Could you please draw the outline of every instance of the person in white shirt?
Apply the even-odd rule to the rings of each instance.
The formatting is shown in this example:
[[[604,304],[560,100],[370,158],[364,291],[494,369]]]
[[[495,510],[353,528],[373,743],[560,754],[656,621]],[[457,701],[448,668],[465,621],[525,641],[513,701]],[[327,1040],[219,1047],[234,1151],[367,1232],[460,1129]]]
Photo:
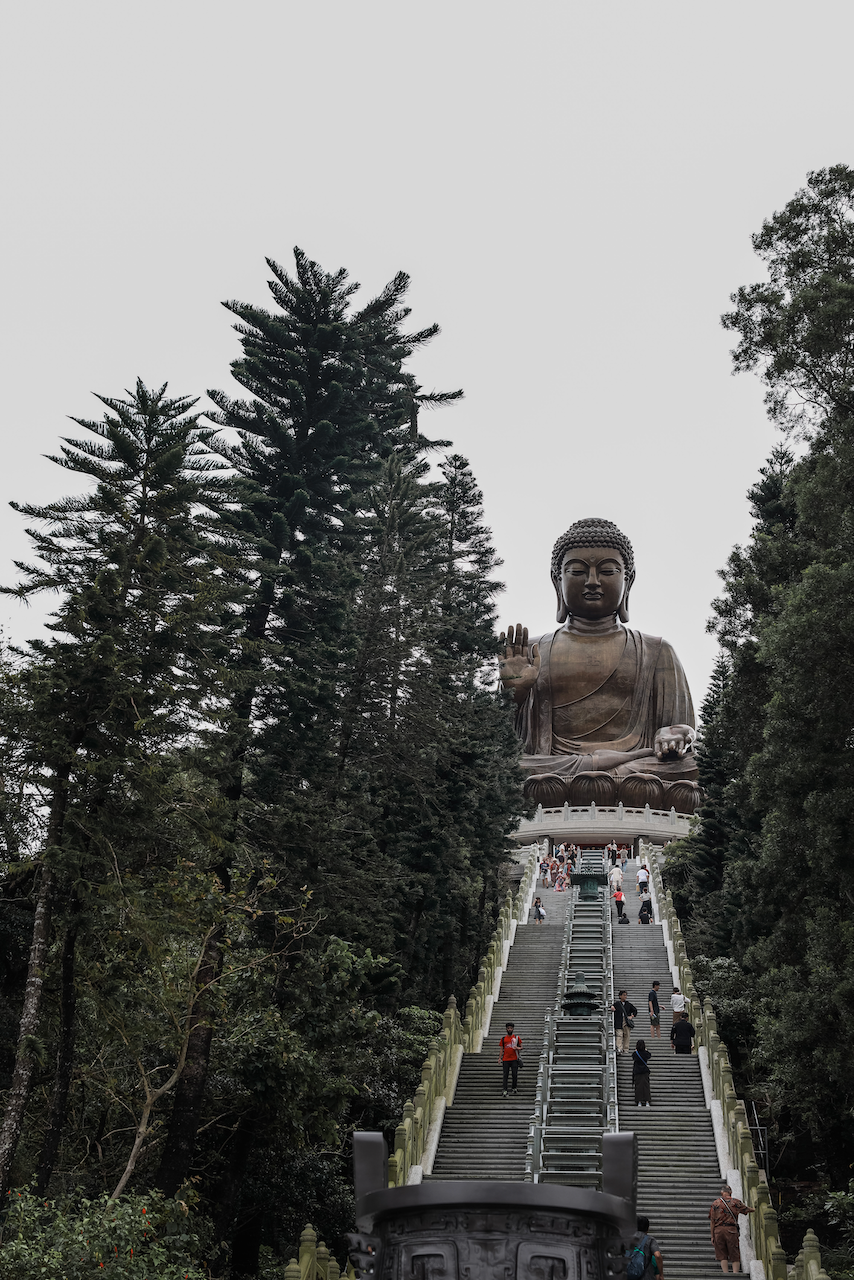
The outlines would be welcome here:
[[[678,987],[674,986],[673,993],[671,997],[671,1007],[673,1015],[673,1022],[674,1024],[681,1019],[681,1015],[685,1010],[686,1000],[685,996],[681,993]]]
[[[621,868],[617,865],[610,870],[609,877],[610,885],[612,892],[617,888],[622,888],[622,883],[623,877]]]
[[[648,887],[649,877],[649,872],[647,867],[643,865],[638,869],[637,878],[638,893],[642,894],[644,890]]]

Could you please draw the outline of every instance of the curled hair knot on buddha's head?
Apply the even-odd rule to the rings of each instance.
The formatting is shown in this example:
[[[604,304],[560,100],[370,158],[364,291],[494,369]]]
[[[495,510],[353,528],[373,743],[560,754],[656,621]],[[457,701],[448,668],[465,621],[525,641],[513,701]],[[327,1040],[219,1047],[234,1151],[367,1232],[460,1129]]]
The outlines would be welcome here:
[[[626,535],[612,522],[601,518],[585,518],[574,523],[555,543],[552,554],[551,567],[551,577],[556,591],[558,607],[557,620],[562,623],[566,621],[568,614],[561,588],[561,570],[566,553],[575,548],[593,547],[598,548],[612,548],[620,553],[625,567],[625,590],[618,614],[620,622],[628,622],[628,603],[629,593],[635,577],[635,570],[632,544]]]

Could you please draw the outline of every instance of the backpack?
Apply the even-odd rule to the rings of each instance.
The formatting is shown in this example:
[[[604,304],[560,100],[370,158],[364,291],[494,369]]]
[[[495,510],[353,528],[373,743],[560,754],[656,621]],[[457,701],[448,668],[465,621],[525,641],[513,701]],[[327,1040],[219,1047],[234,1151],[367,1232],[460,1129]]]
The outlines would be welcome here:
[[[633,1248],[629,1256],[626,1268],[626,1274],[627,1280],[642,1280],[649,1264],[645,1250],[646,1244],[650,1238],[647,1233],[637,1246]]]

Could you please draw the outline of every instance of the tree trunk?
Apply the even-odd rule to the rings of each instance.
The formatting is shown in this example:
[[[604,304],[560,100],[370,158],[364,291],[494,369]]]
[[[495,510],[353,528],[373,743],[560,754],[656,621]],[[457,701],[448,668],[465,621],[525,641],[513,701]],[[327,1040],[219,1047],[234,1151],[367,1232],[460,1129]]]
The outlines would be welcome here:
[[[222,963],[221,930],[210,934],[197,978],[198,995],[190,1022],[190,1031],[184,1068],[176,1088],[167,1139],[155,1181],[166,1196],[174,1196],[189,1175],[195,1150],[196,1137],[206,1084],[214,1029],[210,1016],[209,989],[219,976]]]
[[[42,869],[35,915],[24,998],[19,1028],[15,1065],[5,1113],[0,1131],[0,1203],[5,1203],[12,1165],[22,1130],[24,1118],[32,1086],[32,1080],[37,1061],[35,1039],[39,1025],[43,994],[44,976],[50,937],[50,925],[52,901],[55,883],[51,869],[45,865]]]
[[[56,1161],[67,1114],[68,1100],[73,1073],[76,1028],[75,949],[79,925],[73,923],[66,932],[61,958],[60,1026],[53,1097],[47,1130],[39,1157],[36,1178],[36,1189],[40,1195],[45,1193]]]
[[[260,1250],[262,1242],[263,1214],[259,1207],[249,1207],[235,1228],[232,1242],[231,1263],[231,1272],[235,1280],[240,1280],[244,1277],[253,1277],[259,1275],[260,1265]]]
[[[229,1163],[219,1186],[217,1198],[219,1202],[215,1226],[215,1240],[225,1242],[230,1256],[232,1240],[235,1234],[235,1219],[239,1196],[239,1190],[244,1181],[246,1171],[255,1141],[258,1119],[256,1111],[252,1109],[239,1118],[231,1145]],[[221,1275],[229,1260],[228,1256],[220,1256],[213,1264],[213,1275]]]
[[[21,1134],[37,1059],[33,1051],[39,1049],[34,1039],[39,1026],[43,994],[45,968],[50,940],[52,906],[56,883],[51,867],[43,863],[36,908],[13,1075],[0,1132],[0,1204],[5,1203],[12,1165]],[[68,781],[71,767],[70,760],[55,775],[44,854],[61,842],[68,801]]]

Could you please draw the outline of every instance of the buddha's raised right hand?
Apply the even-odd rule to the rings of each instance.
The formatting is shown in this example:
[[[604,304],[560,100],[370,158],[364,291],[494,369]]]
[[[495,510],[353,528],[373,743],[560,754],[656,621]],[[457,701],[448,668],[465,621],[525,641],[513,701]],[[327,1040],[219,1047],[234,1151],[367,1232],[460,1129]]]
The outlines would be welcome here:
[[[500,643],[504,648],[504,656],[499,659],[499,674],[505,691],[513,696],[518,705],[524,702],[537,679],[540,669],[540,657],[538,645],[534,644],[529,651],[528,630],[517,623],[515,628],[511,625],[506,634],[502,632],[500,636]]]

